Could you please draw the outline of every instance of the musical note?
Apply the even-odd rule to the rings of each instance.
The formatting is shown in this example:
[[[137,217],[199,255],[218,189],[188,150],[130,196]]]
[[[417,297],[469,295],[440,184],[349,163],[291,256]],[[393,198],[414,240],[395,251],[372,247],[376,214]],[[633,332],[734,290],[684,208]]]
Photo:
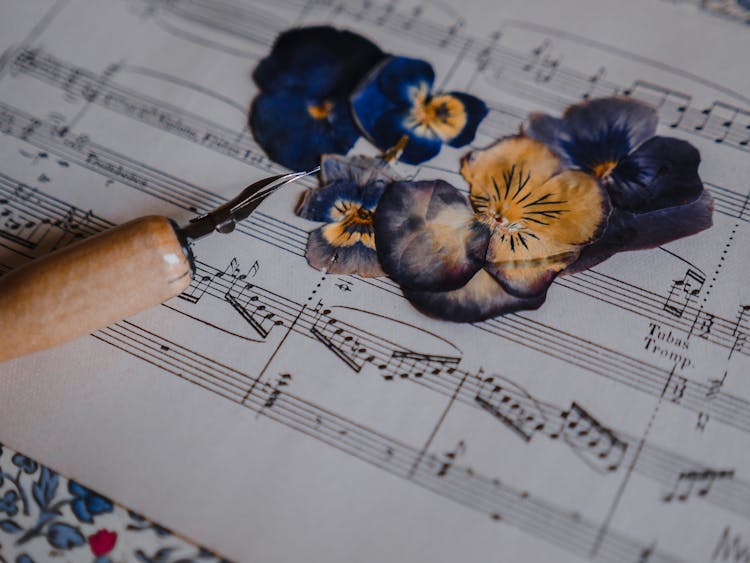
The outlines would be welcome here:
[[[738,144],[745,146],[748,144],[747,132],[750,127],[750,112],[735,106],[719,101],[715,101],[712,105],[700,112],[704,116],[703,120],[694,127],[696,130],[704,132],[717,143],[723,143],[736,130],[739,134]]]
[[[359,345],[359,340],[350,333],[339,326],[337,319],[330,317],[331,309],[324,309],[320,299],[314,309],[314,322],[309,332],[355,372],[359,373],[365,363],[358,358],[367,351]]]
[[[598,69],[596,73],[592,75],[588,78],[589,85],[586,91],[581,95],[582,99],[588,99],[592,97],[596,88],[600,81],[604,79],[606,75],[606,68],[602,66]]]
[[[492,59],[492,54],[497,45],[498,42],[502,35],[500,31],[494,31],[491,35],[488,43],[478,51],[476,59],[477,71],[480,73],[486,70]]]
[[[562,422],[560,433],[563,439],[584,462],[597,471],[602,473],[615,471],[621,466],[628,448],[628,444],[616,436],[612,431],[605,427],[583,408],[574,401],[569,410],[561,414]]]
[[[267,338],[273,328],[282,324],[281,320],[275,320],[275,314],[267,309],[267,305],[261,302],[258,294],[253,291],[254,285],[245,281],[250,273],[240,275],[240,267],[237,259],[233,258],[224,273],[231,277],[231,285],[223,297],[257,333],[261,338]]]
[[[706,394],[706,399],[712,400],[716,398],[720,392],[726,380],[729,371],[725,371],[721,379],[708,379],[709,388]]]
[[[734,470],[720,470],[707,469],[700,470],[681,472],[676,479],[674,487],[671,491],[662,497],[663,502],[671,502],[674,500],[681,502],[687,501],[693,494],[694,489],[698,488],[695,493],[697,496],[704,497],[709,493],[711,488],[715,481],[722,479],[730,479],[734,477]]]
[[[500,421],[526,442],[530,441],[536,431],[541,431],[544,427],[544,422],[539,414],[528,410],[515,398],[514,394],[509,393],[501,386],[494,383],[495,378],[491,376],[484,379],[479,392],[475,398],[476,402]]]
[[[408,30],[412,29],[419,18],[421,17],[423,9],[421,6],[415,6],[412,10],[410,16],[403,21],[402,27],[404,30]]]
[[[537,82],[541,82],[545,83],[550,81],[558,69],[562,60],[562,56],[553,57],[549,55],[545,54],[539,61],[538,67],[534,75],[534,80]]]
[[[447,47],[449,43],[455,40],[460,29],[465,25],[465,21],[462,19],[458,19],[451,25],[449,27],[446,35],[440,39],[439,45],[443,48]]]
[[[194,304],[199,302],[211,284],[212,276],[208,275],[199,276],[195,275],[190,284],[186,290],[181,293],[178,297],[189,302]]]
[[[464,440],[460,440],[457,445],[453,450],[449,451],[444,454],[444,460],[441,464],[437,472],[437,477],[445,477],[453,466],[457,458],[458,458],[465,454],[466,448]]]
[[[292,380],[292,375],[288,373],[283,373],[278,376],[270,386],[272,390],[266,399],[261,410],[264,409],[272,409],[282,394],[282,389],[290,384]],[[269,386],[269,383],[264,385]]]
[[[691,301],[696,299],[702,289],[705,280],[705,276],[689,267],[682,280],[674,280],[666,301],[663,309],[680,319]]]
[[[384,376],[385,379],[390,380],[396,375],[402,378],[414,377],[419,378],[426,374],[436,375],[448,366],[456,366],[460,361],[460,357],[443,356],[396,350],[392,354],[391,358],[387,364],[378,367],[387,372]],[[452,369],[448,367],[449,373],[452,373]]]
[[[692,101],[691,96],[674,90],[641,80],[636,80],[630,88],[626,89],[623,93],[632,97],[646,102],[658,108],[660,113],[660,118],[672,128],[677,128],[683,120]]]
[[[747,340],[748,333],[746,328],[742,322],[744,317],[750,310],[750,305],[740,305],[737,319],[732,334],[734,341],[728,357],[730,360],[735,351],[742,353]]]
[[[533,70],[541,59],[543,54],[547,52],[551,45],[551,41],[547,38],[545,38],[540,45],[533,48],[529,57],[526,63],[522,67],[525,72],[528,72]]]

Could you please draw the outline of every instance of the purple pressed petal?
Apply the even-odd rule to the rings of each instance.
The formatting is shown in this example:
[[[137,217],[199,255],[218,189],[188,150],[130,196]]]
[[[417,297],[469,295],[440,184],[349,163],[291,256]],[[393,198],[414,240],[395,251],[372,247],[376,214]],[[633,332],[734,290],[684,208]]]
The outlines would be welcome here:
[[[324,154],[321,159],[321,185],[325,185],[337,180],[349,181],[362,186],[369,183],[377,182],[385,185],[400,179],[399,175],[383,160],[379,158],[373,158],[361,155],[347,156],[336,154]]]
[[[526,134],[546,144],[562,158],[566,163],[600,176],[626,157],[633,150],[654,135],[658,121],[658,114],[653,107],[631,98],[614,97],[593,100],[569,107],[561,119],[537,114],[531,116],[524,128]]]
[[[484,270],[479,270],[471,280],[461,288],[450,291],[440,292],[416,291],[402,288],[407,299],[420,311],[432,317],[453,322],[475,322],[496,316],[520,310],[527,310],[536,309],[542,305],[546,298],[546,292],[531,298],[521,298],[510,295]]]
[[[611,200],[615,206],[628,211],[640,212],[685,204],[697,198],[704,189],[698,173],[700,154],[694,146],[683,140],[664,137],[653,137],[617,165],[606,184]]]
[[[427,93],[431,90],[434,80],[434,72],[432,66],[427,62],[423,60],[404,57],[393,57],[374,69],[371,78],[377,82],[377,86],[382,93],[396,104],[412,105],[414,89],[423,88]]]
[[[400,182],[389,185],[381,198],[375,217],[375,243],[382,268],[400,285],[414,289],[444,291],[462,286],[479,270],[484,260],[489,238],[489,229],[475,220],[468,201],[456,188],[441,180],[414,182]]]
[[[689,203],[639,214],[613,209],[606,231],[597,242],[583,249],[578,259],[564,271],[564,274],[575,273],[592,267],[619,252],[653,248],[684,237],[693,235],[712,227],[713,199],[709,193],[704,191],[698,198]]]

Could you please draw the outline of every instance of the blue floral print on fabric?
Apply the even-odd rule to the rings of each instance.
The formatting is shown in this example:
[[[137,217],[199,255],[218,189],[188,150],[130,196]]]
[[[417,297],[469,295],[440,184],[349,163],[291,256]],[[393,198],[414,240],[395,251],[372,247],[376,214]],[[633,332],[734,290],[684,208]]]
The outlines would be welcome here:
[[[89,489],[79,484],[74,481],[70,481],[67,488],[74,498],[72,502],[72,509],[77,518],[82,522],[91,523],[94,516],[112,511],[113,505],[110,500],[97,494]]]
[[[74,481],[70,481],[28,457],[0,445],[0,543],[2,555],[16,563],[31,563],[48,561],[52,559],[112,563],[116,561],[158,561],[162,563],[175,563],[179,561],[204,561],[208,563],[224,561],[205,549],[194,546],[144,518],[115,505],[104,497]]]
[[[394,57],[386,60],[374,69],[352,97],[352,107],[357,124],[370,140],[380,149],[385,150],[397,144],[406,135],[408,141],[400,158],[404,163],[419,164],[437,155],[444,143],[457,148],[466,145],[474,139],[478,126],[487,113],[487,107],[481,100],[468,94],[458,92],[432,93],[435,76],[432,66],[425,61],[403,57]]]
[[[327,26],[319,26],[289,30],[278,37],[269,56],[262,60],[252,75],[260,90],[251,107],[250,126],[256,140],[271,159],[293,170],[308,170],[317,166],[323,153],[347,153],[359,136],[350,113],[348,98],[362,77],[384,57],[382,51],[368,40],[354,33]]]

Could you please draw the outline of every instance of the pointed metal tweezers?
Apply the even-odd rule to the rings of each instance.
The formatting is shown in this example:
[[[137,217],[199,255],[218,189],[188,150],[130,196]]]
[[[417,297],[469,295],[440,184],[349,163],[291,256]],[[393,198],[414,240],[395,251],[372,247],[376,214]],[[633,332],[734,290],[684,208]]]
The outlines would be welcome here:
[[[228,202],[209,212],[194,218],[187,225],[181,229],[183,234],[191,243],[214,232],[225,234],[230,233],[235,229],[237,223],[247,218],[260,204],[265,198],[287,184],[294,182],[304,177],[318,172],[320,168],[318,167],[310,171],[285,174],[262,179],[248,186],[237,196]]]

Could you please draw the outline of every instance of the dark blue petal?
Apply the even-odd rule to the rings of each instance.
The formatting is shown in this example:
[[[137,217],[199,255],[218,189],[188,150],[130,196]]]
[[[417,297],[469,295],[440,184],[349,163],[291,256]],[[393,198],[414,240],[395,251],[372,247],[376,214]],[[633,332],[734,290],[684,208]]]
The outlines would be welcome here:
[[[357,274],[366,277],[377,277],[385,275],[378,262],[377,254],[374,249],[370,248],[359,242],[348,246],[335,246],[328,241],[323,234],[323,227],[309,233],[306,255],[308,263],[314,268],[320,270],[325,269],[328,273],[344,275]]]
[[[77,497],[81,497],[86,495],[91,491],[78,483],[74,481],[70,480],[68,483],[68,489],[70,493]]]
[[[393,183],[384,192],[375,215],[375,244],[381,265],[387,274],[404,287],[421,290],[442,291],[463,286],[473,277],[483,264],[490,236],[489,229],[475,221],[468,200],[456,188],[441,180],[431,181]]]
[[[34,560],[27,554],[25,553],[20,555],[16,558],[15,563],[34,563]]]
[[[606,186],[613,204],[620,209],[639,212],[688,203],[698,197],[704,189],[698,173],[700,154],[690,143],[678,139],[662,137],[653,137],[642,145],[615,168]]]
[[[113,505],[111,501],[106,498],[101,496],[94,493],[89,496],[87,500],[87,504],[89,512],[93,515],[97,515],[110,512],[113,510]]]
[[[376,121],[371,140],[378,148],[385,150],[396,145],[403,135],[408,135],[409,139],[400,158],[404,162],[410,164],[418,164],[435,157],[440,151],[443,141],[436,135],[425,137],[416,135],[414,131],[404,126],[405,114],[398,110],[390,110],[379,117]]]
[[[480,270],[465,286],[455,290],[443,292],[416,291],[402,288],[406,297],[417,309],[434,318],[456,322],[474,322],[520,310],[527,310],[536,309],[541,306],[546,298],[546,293],[530,298],[520,298],[508,294],[497,281],[484,270]]]
[[[250,126],[255,139],[271,159],[293,170],[308,170],[318,165],[321,155],[325,153],[345,153],[353,146],[359,135],[353,124],[347,105],[342,99],[328,100],[333,105],[326,118],[318,119],[311,116],[308,107],[317,103],[315,100],[306,100],[290,92],[271,95],[260,94],[255,100],[251,109]]]
[[[38,505],[43,508],[48,506],[50,502],[55,496],[57,490],[59,479],[59,475],[45,467],[43,467],[41,473],[37,482],[32,485],[32,494]]]
[[[21,454],[15,454],[12,458],[12,463],[23,470],[25,473],[30,474],[34,473],[38,467],[37,462],[30,458]]]
[[[16,504],[18,501],[18,495],[15,491],[11,490],[6,492],[4,496],[0,500],[0,512],[5,512],[10,516],[14,516],[18,512],[18,508]]]
[[[321,187],[308,189],[302,196],[295,210],[297,215],[308,220],[326,222],[336,221],[337,217],[333,214],[337,202],[341,201],[363,203],[364,189],[356,183],[350,181],[338,180]]]
[[[386,96],[379,88],[376,81],[370,81],[356,91],[350,99],[352,115],[357,126],[367,138],[372,139],[376,121],[380,116],[389,111],[399,106],[404,112],[410,106],[407,104],[400,104]]]
[[[615,97],[598,99],[572,106],[567,109],[562,119],[536,114],[531,116],[524,128],[526,134],[546,144],[568,164],[593,172],[602,164],[620,162],[634,149],[654,135],[658,121],[657,111],[651,106],[630,98]]]
[[[88,510],[85,500],[82,498],[78,498],[71,503],[71,508],[76,517],[82,522],[89,523],[93,523],[93,519],[91,515]]]
[[[381,50],[367,39],[349,31],[335,29],[329,26],[318,26],[290,30],[281,34],[277,39],[269,56],[262,60],[254,72],[254,79],[263,92],[277,92],[293,90],[319,100],[331,97],[347,97],[360,80],[384,56]]]
[[[3,519],[5,520],[0,520],[0,529],[7,533],[12,534],[17,533],[22,530],[21,526],[16,522],[12,520],[8,519]]]
[[[55,523],[49,527],[46,534],[48,542],[55,548],[67,550],[85,544],[86,540],[82,533],[76,528],[68,524],[60,523]]]
[[[377,87],[383,94],[397,105],[412,106],[414,90],[420,88],[429,94],[434,81],[434,72],[431,65],[427,62],[422,60],[403,57],[395,57],[385,61],[380,67],[376,68],[368,80],[377,80]]]
[[[488,110],[486,104],[481,100],[471,95],[459,92],[450,92],[449,94],[460,100],[464,106],[467,117],[467,121],[462,131],[454,138],[449,142],[449,146],[460,147],[470,143],[474,140],[478,126],[487,114]]]
[[[712,226],[713,200],[710,194],[704,191],[698,198],[687,204],[641,213],[635,213],[613,209],[607,228],[599,241],[583,249],[577,261],[567,268],[563,274],[575,273],[592,267],[619,252],[653,248],[684,237],[693,235]]]

